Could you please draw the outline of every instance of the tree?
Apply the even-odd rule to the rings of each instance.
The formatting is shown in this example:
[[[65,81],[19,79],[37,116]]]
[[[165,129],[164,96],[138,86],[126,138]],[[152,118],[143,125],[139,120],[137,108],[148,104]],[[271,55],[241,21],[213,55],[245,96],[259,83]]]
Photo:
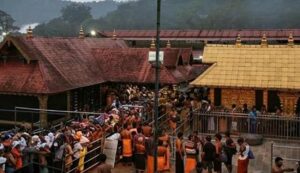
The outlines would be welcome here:
[[[79,32],[80,26],[84,23],[93,23],[92,16],[90,12],[91,8],[83,4],[79,3],[73,3],[61,9],[61,11],[62,15],[60,17],[52,19],[48,23],[44,23],[40,25],[39,25],[34,29],[34,33],[38,35],[47,36],[77,36]]]
[[[15,20],[8,14],[3,11],[0,10],[0,33],[7,32],[5,33],[15,31],[19,29],[18,27],[14,25]]]
[[[62,16],[61,16],[63,20],[72,24],[79,24],[85,20],[87,19],[91,19],[92,17],[90,10],[91,12],[91,7],[85,6],[84,4],[78,3],[73,3],[61,9]]]

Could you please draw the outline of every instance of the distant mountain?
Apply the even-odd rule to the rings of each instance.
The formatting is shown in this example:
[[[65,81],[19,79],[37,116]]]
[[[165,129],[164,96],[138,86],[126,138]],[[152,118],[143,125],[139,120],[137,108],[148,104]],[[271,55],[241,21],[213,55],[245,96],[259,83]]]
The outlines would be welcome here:
[[[161,0],[161,28],[166,29],[230,29],[253,28],[257,29],[280,28],[300,28],[300,9],[300,0]],[[136,2],[130,2],[119,5],[117,10],[111,12],[97,22],[99,24],[98,28],[103,29],[155,29],[156,23],[156,0],[140,0]]]
[[[30,23],[43,23],[48,21],[61,15],[60,10],[64,7],[74,2],[69,1],[54,0],[0,0],[0,10],[2,10],[9,14],[16,20],[16,24],[19,26]],[[103,16],[112,11],[117,9],[119,3],[112,0],[108,0],[101,2],[86,2],[85,4],[92,8],[91,12],[94,18],[98,18]]]

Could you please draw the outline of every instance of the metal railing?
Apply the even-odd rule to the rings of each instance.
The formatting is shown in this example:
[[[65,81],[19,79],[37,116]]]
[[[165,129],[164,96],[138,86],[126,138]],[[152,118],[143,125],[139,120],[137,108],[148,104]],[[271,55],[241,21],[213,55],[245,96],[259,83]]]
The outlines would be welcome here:
[[[268,115],[259,115],[255,118],[251,118],[248,114],[226,113],[220,112],[201,112],[193,112],[193,121],[192,125],[193,130],[196,130],[201,133],[205,133],[214,134],[220,132],[230,131],[234,134],[248,133],[259,134],[263,135],[265,137],[284,139],[300,139],[300,118],[296,117],[291,117]]]
[[[280,157],[283,158],[284,162],[284,167],[289,168],[296,168],[297,166],[297,164],[300,160],[300,147],[298,146],[288,146],[280,144],[275,143],[271,143],[271,161],[270,159],[271,165],[271,169],[273,165],[276,157]],[[283,151],[285,152],[282,152]],[[270,171],[271,173],[271,170]]]
[[[102,152],[103,147],[102,142],[103,142],[103,138],[100,138],[90,143],[91,147],[87,152],[86,154],[81,156],[82,157],[73,160],[72,163],[72,168],[68,171],[65,173],[69,173],[74,172],[79,169],[77,168],[83,166],[84,166],[84,168],[81,172],[83,173],[89,170],[99,164],[98,156],[99,158],[99,156]],[[80,160],[80,158],[84,158],[84,162],[81,164],[75,165],[73,164],[79,163],[76,161]],[[106,136],[104,135],[103,135],[104,137]]]

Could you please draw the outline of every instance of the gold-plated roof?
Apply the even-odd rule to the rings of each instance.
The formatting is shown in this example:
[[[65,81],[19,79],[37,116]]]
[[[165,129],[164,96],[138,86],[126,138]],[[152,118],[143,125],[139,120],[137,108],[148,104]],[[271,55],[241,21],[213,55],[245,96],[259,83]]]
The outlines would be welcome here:
[[[215,63],[208,70],[192,82],[190,84],[197,86],[224,87],[235,87],[258,88],[281,89],[300,89],[300,45],[294,45],[292,48],[287,45],[268,45],[268,47],[262,47],[259,45],[241,45],[240,47],[236,47],[236,45],[207,45],[204,50],[203,61],[205,63]]]

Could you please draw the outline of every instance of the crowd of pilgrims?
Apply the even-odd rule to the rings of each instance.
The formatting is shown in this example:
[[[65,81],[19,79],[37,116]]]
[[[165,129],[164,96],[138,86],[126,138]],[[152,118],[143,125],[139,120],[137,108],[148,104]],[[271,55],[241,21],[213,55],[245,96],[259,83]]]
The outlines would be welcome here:
[[[64,172],[82,172],[87,165],[84,161],[89,159],[87,152],[98,146],[101,146],[101,141],[97,141],[105,135],[106,139],[119,141],[120,150],[117,151],[117,159],[120,158],[124,165],[130,165],[134,164],[137,173],[146,171],[150,173],[154,172],[154,159],[153,155],[154,143],[153,130],[151,122],[144,120],[142,114],[148,114],[148,120],[153,115],[152,111],[154,94],[151,90],[141,87],[126,85],[122,90],[116,91],[103,112],[96,115],[82,114],[78,114],[72,122],[62,123],[59,130],[50,127],[38,134],[33,134],[31,130],[23,127],[1,133],[0,150],[0,173],[25,172],[29,173],[34,172],[46,173],[51,172],[61,172],[62,167]],[[160,115],[165,114],[167,117],[168,126],[164,126],[164,128],[156,129],[158,134],[157,161],[157,169],[159,172],[170,171],[171,167],[170,163],[171,153],[172,149],[176,149],[176,173],[202,172],[205,168],[210,172],[213,170],[220,173],[223,161],[230,173],[232,166],[232,156],[239,152],[238,167],[238,173],[243,173],[247,172],[248,162],[252,152],[242,138],[237,141],[239,150],[237,150],[236,145],[227,132],[225,145],[221,143],[222,136],[219,134],[215,134],[215,144],[211,142],[211,136],[202,137],[195,132],[187,137],[189,139],[183,139],[183,133],[175,131],[179,121],[189,116],[189,111],[202,108],[210,109],[208,102],[201,102],[202,98],[207,97],[202,93],[196,90],[189,94],[181,94],[177,92],[171,87],[161,90],[159,94],[160,98],[160,110]],[[143,109],[137,106],[129,107],[123,107],[122,105],[130,104],[143,100]],[[98,173],[110,172],[111,166],[102,167],[100,163]],[[172,148],[171,143],[170,136],[178,136],[174,139],[176,147]],[[34,162],[39,164],[30,164]]]

